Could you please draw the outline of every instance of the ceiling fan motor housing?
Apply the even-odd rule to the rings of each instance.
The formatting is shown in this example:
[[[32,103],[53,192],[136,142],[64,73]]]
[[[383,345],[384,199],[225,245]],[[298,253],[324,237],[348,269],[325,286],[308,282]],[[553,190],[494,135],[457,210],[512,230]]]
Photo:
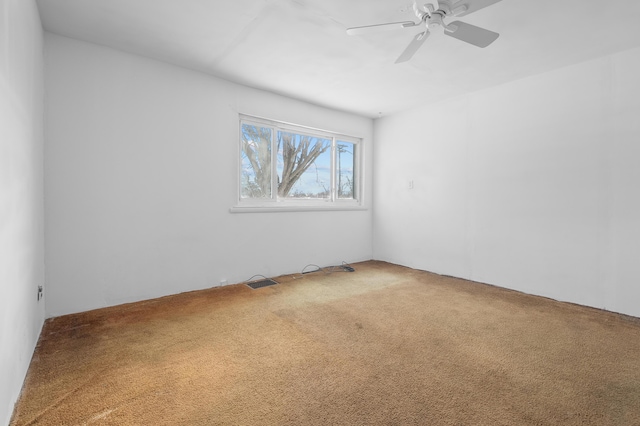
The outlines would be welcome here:
[[[431,15],[435,13],[439,13],[443,17],[451,15],[456,16],[467,11],[469,6],[466,4],[461,4],[455,7],[452,1],[448,0],[440,0],[437,4],[437,9],[431,4],[425,4],[423,8],[424,12],[421,11],[416,8],[416,14],[420,20],[424,19],[424,14]]]
[[[444,25],[443,19],[446,15],[440,10],[438,10],[430,14],[432,15],[428,17],[427,22],[427,27],[431,29],[438,26],[442,27],[446,27],[445,23]]]

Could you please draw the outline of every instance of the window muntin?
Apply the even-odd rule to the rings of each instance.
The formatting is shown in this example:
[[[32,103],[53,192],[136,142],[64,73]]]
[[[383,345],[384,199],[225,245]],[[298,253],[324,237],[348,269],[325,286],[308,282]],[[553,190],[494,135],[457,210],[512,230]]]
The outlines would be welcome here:
[[[360,205],[359,186],[359,168],[361,140],[346,136],[268,120],[245,116],[240,117],[240,149],[239,206],[279,207],[285,205],[316,206],[320,204],[346,207]]]

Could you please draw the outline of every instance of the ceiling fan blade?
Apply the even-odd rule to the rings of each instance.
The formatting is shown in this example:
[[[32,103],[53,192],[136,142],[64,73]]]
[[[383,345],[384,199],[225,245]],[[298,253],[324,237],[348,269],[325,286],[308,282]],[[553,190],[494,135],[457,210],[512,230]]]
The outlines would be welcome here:
[[[499,36],[499,34],[473,25],[458,21],[455,21],[446,26],[444,33],[447,35],[482,48],[485,48],[495,41]],[[455,28],[455,31],[450,31],[449,28]]]
[[[400,56],[395,62],[395,64],[405,62],[411,59],[413,56],[426,40],[429,37],[430,33],[428,30],[424,31],[424,32],[417,34],[408,46]]]
[[[463,1],[456,2],[453,8],[454,11],[461,11],[455,13],[455,16],[464,16],[484,8],[501,1],[502,0],[461,0]]]
[[[403,22],[397,22],[364,26],[359,27],[347,28],[347,34],[352,35],[358,35],[399,29],[411,27],[418,25],[419,24],[411,21],[407,21]]]

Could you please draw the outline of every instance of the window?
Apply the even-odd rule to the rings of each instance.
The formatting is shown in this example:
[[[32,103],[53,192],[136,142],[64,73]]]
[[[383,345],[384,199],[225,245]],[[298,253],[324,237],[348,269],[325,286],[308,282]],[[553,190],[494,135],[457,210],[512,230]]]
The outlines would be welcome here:
[[[360,173],[359,166],[361,146],[361,139],[294,125],[246,116],[240,116],[240,150],[239,199],[238,208],[295,209],[348,209],[360,206]]]

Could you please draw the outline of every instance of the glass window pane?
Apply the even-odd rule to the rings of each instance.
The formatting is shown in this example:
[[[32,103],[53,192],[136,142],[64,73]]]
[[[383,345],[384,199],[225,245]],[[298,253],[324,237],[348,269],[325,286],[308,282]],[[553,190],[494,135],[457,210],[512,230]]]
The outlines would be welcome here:
[[[271,198],[271,151],[272,129],[268,127],[264,127],[243,123],[241,127],[242,137],[241,189],[241,198]]]
[[[342,141],[338,141],[336,145],[336,178],[337,194],[339,199],[356,199],[355,188],[355,172],[356,144]]]
[[[278,151],[277,169],[278,177],[278,196],[282,198],[315,199],[327,199],[331,197],[331,140],[324,138],[282,131],[277,131]]]

